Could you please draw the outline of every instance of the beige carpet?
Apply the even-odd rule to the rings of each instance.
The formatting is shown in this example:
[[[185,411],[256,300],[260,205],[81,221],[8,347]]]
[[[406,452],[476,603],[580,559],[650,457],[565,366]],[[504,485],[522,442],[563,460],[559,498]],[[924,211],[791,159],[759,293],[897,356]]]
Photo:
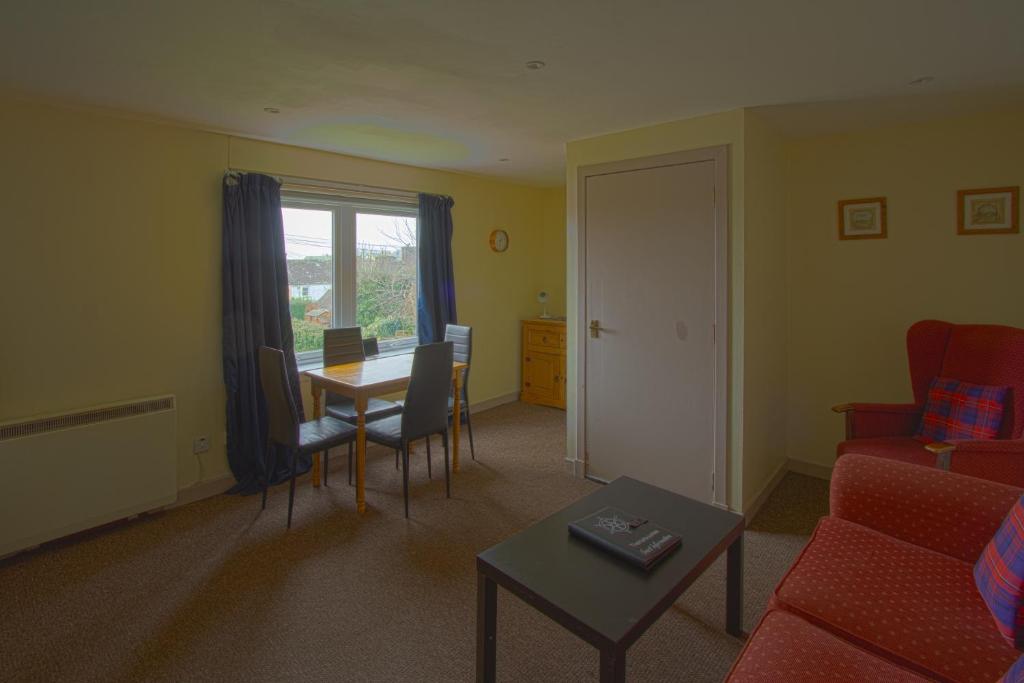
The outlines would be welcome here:
[[[277,486],[263,515],[257,497],[222,496],[54,544],[0,563],[0,679],[22,681],[275,681],[298,680],[375,681],[471,681],[475,672],[475,554],[595,488],[596,484],[571,478],[563,470],[564,412],[513,403],[474,417],[478,461],[470,461],[466,442],[463,470],[454,478],[453,498],[446,501],[437,447],[433,481],[428,481],[420,447],[411,473],[411,520],[402,519],[401,481],[390,452],[371,451],[367,479],[368,512],[360,517],[354,512],[354,490],[346,485],[343,459],[336,459],[330,488],[313,489],[303,480],[297,490],[294,528],[286,533],[287,486]],[[741,645],[724,633],[724,567],[720,560],[629,650],[629,681],[721,681]],[[748,531],[746,546],[746,624],[755,623],[772,588],[828,506],[825,482],[789,474]],[[597,654],[591,648],[510,595],[499,591],[498,676],[504,681],[592,681],[597,677]]]

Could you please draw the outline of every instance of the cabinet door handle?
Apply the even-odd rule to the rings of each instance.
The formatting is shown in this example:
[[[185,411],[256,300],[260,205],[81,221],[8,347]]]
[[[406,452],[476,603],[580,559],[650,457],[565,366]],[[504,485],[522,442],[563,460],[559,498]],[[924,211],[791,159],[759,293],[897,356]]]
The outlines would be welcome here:
[[[530,382],[526,382],[524,383],[526,387],[530,387],[531,385],[531,383]]]
[[[531,358],[530,357],[526,357],[525,360],[527,362],[531,362]]]

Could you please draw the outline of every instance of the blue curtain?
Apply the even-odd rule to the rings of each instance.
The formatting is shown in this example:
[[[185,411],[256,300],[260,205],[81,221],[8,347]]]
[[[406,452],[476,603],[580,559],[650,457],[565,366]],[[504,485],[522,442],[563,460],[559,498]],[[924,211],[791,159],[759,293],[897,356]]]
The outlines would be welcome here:
[[[290,388],[296,405],[302,406],[289,309],[287,271],[279,181],[269,176],[250,173],[227,173],[223,182],[222,258],[223,334],[223,367],[226,390],[227,454],[230,467],[237,483],[231,492],[248,494],[260,491],[264,477],[272,484],[288,479],[290,462],[275,451],[268,473],[265,466],[267,419],[259,380],[258,349],[263,345],[283,349]],[[297,464],[302,473],[310,468],[309,456]]]
[[[457,322],[453,260],[451,249],[453,230],[451,211],[454,201],[451,197],[425,194],[420,194],[418,218],[418,290],[417,311],[419,344],[425,344],[443,341],[446,324]]]

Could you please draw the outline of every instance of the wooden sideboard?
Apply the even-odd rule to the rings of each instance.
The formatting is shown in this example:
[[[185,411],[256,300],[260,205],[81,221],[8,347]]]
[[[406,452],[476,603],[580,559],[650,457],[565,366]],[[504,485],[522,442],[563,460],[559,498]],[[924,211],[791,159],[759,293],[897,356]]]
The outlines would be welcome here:
[[[522,373],[520,401],[566,409],[566,324],[564,320],[546,319],[531,319],[522,321]]]

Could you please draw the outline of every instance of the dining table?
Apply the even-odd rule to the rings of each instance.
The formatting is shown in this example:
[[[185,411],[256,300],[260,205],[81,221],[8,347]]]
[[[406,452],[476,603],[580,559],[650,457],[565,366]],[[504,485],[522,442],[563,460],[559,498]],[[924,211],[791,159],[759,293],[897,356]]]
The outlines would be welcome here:
[[[357,413],[356,462],[356,494],[357,512],[365,512],[366,409],[370,398],[404,391],[410,383],[414,353],[371,358],[361,361],[306,370],[301,373],[310,379],[314,417],[320,417],[323,406],[321,398],[324,390],[353,399]],[[463,379],[468,363],[453,360],[452,369],[453,397],[452,438],[452,472],[459,472],[459,446],[462,388]],[[320,453],[314,455],[312,466],[312,483],[315,488],[321,486]]]

